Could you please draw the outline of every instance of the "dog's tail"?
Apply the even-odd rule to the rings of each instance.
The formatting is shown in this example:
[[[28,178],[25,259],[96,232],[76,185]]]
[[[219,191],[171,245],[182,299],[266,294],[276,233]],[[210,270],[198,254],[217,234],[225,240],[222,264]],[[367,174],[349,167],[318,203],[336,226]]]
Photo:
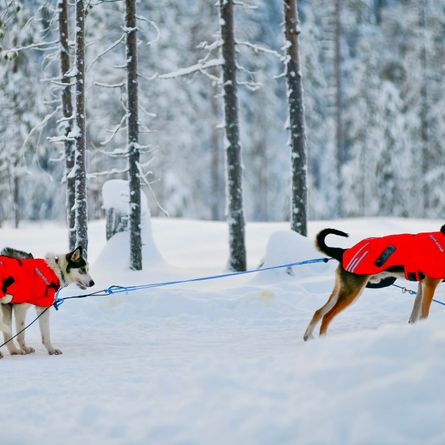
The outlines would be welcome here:
[[[16,259],[32,259],[33,255],[30,253],[8,247],[6,247],[0,251],[0,256],[4,256]]]
[[[348,237],[349,235],[342,231],[330,228],[326,228],[319,232],[316,237],[316,247],[323,253],[341,262],[345,249],[336,247],[331,247],[326,245],[325,241],[326,235],[332,234],[344,237]]]

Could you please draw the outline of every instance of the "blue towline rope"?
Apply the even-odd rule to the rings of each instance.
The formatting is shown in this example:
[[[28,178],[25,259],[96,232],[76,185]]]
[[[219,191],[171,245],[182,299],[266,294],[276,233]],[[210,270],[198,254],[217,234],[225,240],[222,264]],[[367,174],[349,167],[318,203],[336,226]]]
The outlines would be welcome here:
[[[416,291],[409,289],[405,287],[394,284],[391,285],[394,286],[402,290],[402,293],[407,293],[411,295],[416,295],[417,293]],[[445,302],[443,302],[439,300],[433,298],[432,301],[443,306],[445,306]]]
[[[125,293],[145,289],[161,287],[180,284],[205,281],[243,275],[284,268],[288,268],[310,264],[325,262],[326,263],[331,259],[325,257],[323,258],[318,258],[296,262],[263,268],[247,270],[245,271],[228,273],[195,278],[180,280],[154,283],[129,286],[123,286],[113,285],[107,288],[94,292],[82,295],[63,297],[58,297],[63,288],[60,288],[56,293],[53,305],[57,311],[65,300],[85,298],[92,296],[107,296],[112,294]]]
[[[318,263],[322,262],[326,263],[332,259],[332,258],[323,257],[285,264],[263,268],[253,269],[239,272],[235,272],[181,280],[170,281],[128,286],[113,285],[101,290],[86,294],[64,297],[59,297],[59,294],[64,288],[57,289],[53,305],[57,311],[64,301],[71,299],[77,299],[86,298],[92,296],[106,296],[114,294],[125,293],[146,289],[196,282],[199,282],[249,274],[279,269]],[[411,295],[416,295],[417,292],[408,288],[394,284],[391,285],[402,290],[403,293],[407,293]],[[445,307],[445,302],[433,298],[432,301]]]

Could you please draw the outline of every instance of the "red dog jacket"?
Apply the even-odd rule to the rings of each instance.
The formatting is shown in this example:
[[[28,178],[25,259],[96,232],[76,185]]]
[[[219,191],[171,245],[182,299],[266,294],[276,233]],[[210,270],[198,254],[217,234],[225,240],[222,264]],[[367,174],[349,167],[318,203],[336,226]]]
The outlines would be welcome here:
[[[19,260],[4,256],[0,256],[0,298],[10,294],[13,298],[10,303],[29,303],[34,305],[47,307],[53,305],[55,293],[60,287],[58,278],[54,271],[48,265],[43,259],[23,259]]]
[[[377,238],[369,238],[361,241],[343,253],[342,265],[345,270],[352,273],[370,275],[377,274],[391,267],[400,266],[404,268],[406,279],[419,282],[425,275],[437,279],[445,279],[445,234],[441,232],[428,232],[429,233],[391,235]]]

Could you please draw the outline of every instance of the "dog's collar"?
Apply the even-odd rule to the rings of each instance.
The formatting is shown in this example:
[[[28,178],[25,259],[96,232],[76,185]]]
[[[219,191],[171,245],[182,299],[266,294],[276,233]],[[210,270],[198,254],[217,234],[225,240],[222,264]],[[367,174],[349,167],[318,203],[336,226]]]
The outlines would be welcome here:
[[[66,283],[64,274],[62,270],[59,265],[59,258],[57,255],[54,257],[55,263],[60,267],[58,267],[58,271],[60,274],[61,281],[61,285],[65,285]]]

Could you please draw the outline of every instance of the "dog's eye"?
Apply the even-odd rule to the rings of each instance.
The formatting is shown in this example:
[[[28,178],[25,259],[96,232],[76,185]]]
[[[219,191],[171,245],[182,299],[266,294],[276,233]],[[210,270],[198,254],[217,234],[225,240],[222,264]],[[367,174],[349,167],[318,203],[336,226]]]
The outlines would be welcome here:
[[[86,272],[85,268],[80,268],[79,271],[80,274],[86,274]]]

